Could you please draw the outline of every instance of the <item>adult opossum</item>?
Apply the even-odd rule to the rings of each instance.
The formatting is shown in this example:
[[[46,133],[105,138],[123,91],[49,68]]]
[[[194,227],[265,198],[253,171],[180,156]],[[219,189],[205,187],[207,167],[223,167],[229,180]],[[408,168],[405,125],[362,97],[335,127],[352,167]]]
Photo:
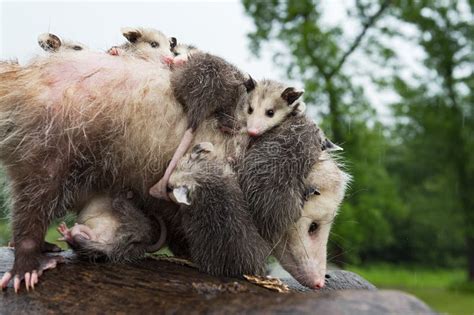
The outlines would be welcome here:
[[[329,151],[339,148],[327,139],[319,128],[306,117],[291,117],[275,128],[261,136],[253,139],[238,170],[239,182],[252,214],[254,222],[265,240],[274,245],[277,257],[283,266],[301,283],[313,288],[321,288],[324,284],[324,276],[326,265],[326,247],[331,223],[342,200],[348,179],[347,175],[340,170],[328,154]]]
[[[245,274],[258,275],[263,275],[265,268],[265,262],[270,253],[270,248],[260,235],[252,221],[247,204],[240,189],[235,175],[228,164],[213,156],[213,145],[207,142],[194,146],[191,153],[184,156],[179,162],[169,181],[171,199],[180,205],[181,224],[189,249],[191,260],[198,265],[201,270],[214,275],[235,276],[241,276]]]
[[[29,287],[42,269],[56,259],[42,255],[43,240],[47,228],[52,219],[62,216],[67,209],[77,209],[79,203],[105,191],[118,192],[128,187],[137,193],[138,198],[146,199],[151,185],[161,177],[187,126],[186,118],[180,104],[176,101],[170,88],[168,71],[161,71],[161,63],[151,63],[138,58],[118,58],[105,54],[86,51],[80,54],[61,52],[37,59],[25,68],[15,64],[0,72],[0,157],[10,181],[13,205],[12,214],[13,237],[16,243],[15,260],[12,271],[4,275],[0,284],[4,288],[11,278],[16,275],[15,290],[19,289],[21,277],[30,280]],[[210,118],[200,126],[196,133],[196,142],[210,141],[214,143],[220,156],[234,156],[236,148],[242,147],[241,141],[246,141],[245,137],[230,136],[217,131],[217,123]]]
[[[275,246],[274,254],[284,268],[301,284],[315,289],[324,287],[327,259],[327,246],[330,229],[339,207],[343,199],[346,188],[350,180],[350,176],[340,169],[337,163],[327,151],[323,151],[309,173],[305,181],[306,188],[305,199],[299,218],[292,224],[287,227],[287,231]]]

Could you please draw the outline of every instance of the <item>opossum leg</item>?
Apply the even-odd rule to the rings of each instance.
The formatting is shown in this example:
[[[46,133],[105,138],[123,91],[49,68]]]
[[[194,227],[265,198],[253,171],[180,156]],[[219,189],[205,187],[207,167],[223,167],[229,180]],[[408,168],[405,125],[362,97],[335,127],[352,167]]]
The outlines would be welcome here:
[[[52,243],[50,243],[46,241],[45,240],[43,244],[43,248],[42,252],[46,252],[44,253],[51,252],[61,252],[62,250],[60,247]],[[10,241],[7,243],[7,247],[15,248],[15,244],[14,241]]]
[[[49,269],[54,267],[57,260],[52,257],[48,257],[43,254],[44,240],[50,220],[54,218],[55,211],[58,207],[58,199],[56,199],[56,190],[54,185],[48,187],[47,184],[30,177],[22,179],[19,177],[13,184],[13,188],[12,192],[14,201],[12,215],[13,238],[15,243],[15,257],[13,267],[9,273],[4,275],[0,283],[0,288],[5,288],[13,277],[15,290],[17,293],[27,273],[30,281],[27,285],[27,289],[32,283],[32,272],[37,271],[39,277],[43,270]],[[40,189],[37,187],[47,187]],[[37,192],[33,195],[31,192]]]
[[[194,131],[190,128],[186,130],[186,131],[182,138],[180,143],[173,156],[166,170],[164,175],[157,184],[151,187],[149,191],[150,195],[156,198],[162,199],[170,201],[170,200],[167,194],[167,188],[169,179],[172,173],[177,165],[178,161],[182,158],[189,148],[194,138]]]

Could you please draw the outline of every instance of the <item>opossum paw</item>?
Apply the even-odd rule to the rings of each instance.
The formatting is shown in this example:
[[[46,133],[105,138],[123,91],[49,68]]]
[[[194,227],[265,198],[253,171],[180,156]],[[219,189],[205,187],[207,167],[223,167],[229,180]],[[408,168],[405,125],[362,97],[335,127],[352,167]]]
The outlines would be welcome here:
[[[72,236],[71,231],[67,226],[65,222],[63,222],[58,225],[57,230],[63,237],[61,240],[68,241],[66,242],[72,241]]]
[[[5,273],[0,281],[0,287],[4,290],[13,278],[13,286],[15,293],[19,292],[21,286],[21,282],[24,281],[27,292],[30,288],[34,290],[35,286],[38,282],[39,278],[45,270],[52,269],[56,267],[58,263],[62,263],[66,260],[61,256],[42,256],[36,259],[30,259],[24,260],[18,265],[16,259],[12,270]]]

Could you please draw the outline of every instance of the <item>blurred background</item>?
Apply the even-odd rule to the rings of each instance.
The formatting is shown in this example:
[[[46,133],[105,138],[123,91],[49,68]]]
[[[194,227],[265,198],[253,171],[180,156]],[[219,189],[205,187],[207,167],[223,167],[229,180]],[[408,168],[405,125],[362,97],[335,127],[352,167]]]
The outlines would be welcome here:
[[[288,0],[236,1],[111,2],[34,2],[4,1],[0,3],[0,59],[18,59],[22,64],[41,52],[36,43],[37,34],[48,32],[83,42],[94,48],[105,50],[122,41],[119,30],[122,26],[145,26],[157,28],[172,36],[224,57],[257,78],[279,79],[304,88],[309,113],[323,128],[333,141],[344,147],[343,159],[346,170],[355,177],[331,234],[329,260],[334,266],[358,272],[379,287],[401,289],[416,295],[437,310],[453,314],[474,314],[474,94],[474,0]],[[1,195],[0,243],[5,245],[10,236],[7,222],[8,208],[5,193]],[[59,236],[52,230],[47,236],[51,241]]]

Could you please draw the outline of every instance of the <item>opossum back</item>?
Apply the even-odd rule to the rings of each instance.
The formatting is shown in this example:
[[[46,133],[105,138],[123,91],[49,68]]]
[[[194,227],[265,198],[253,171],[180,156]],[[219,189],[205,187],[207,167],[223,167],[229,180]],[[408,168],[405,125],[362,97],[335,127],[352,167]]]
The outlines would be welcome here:
[[[203,271],[216,275],[239,276],[246,274],[264,274],[265,259],[270,253],[269,246],[261,237],[253,223],[248,211],[247,204],[235,179],[231,177],[210,176],[207,174],[205,179],[197,180],[198,184],[193,205],[183,210],[183,224],[194,262],[198,264]]]
[[[286,229],[300,217],[304,200],[303,195],[305,187],[305,179],[316,162],[321,151],[321,143],[318,134],[318,127],[306,117],[291,116],[280,125],[252,141],[242,162],[238,167],[238,174],[239,182],[250,208],[254,221],[263,237],[268,241],[275,242],[285,233]]]

